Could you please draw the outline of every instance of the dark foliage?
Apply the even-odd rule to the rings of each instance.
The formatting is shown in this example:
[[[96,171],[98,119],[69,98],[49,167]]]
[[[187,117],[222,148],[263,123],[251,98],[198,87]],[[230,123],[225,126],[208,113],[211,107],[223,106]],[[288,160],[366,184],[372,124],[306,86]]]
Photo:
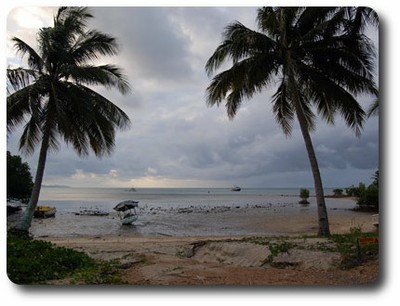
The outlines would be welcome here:
[[[7,150],[7,198],[12,198],[21,200],[23,202],[28,202],[32,189],[33,183],[29,165],[25,162],[22,162],[21,157],[17,155],[13,155]]]
[[[35,284],[50,280],[64,277],[74,271],[80,269],[93,267],[96,262],[83,252],[79,252],[74,250],[61,247],[57,247],[48,242],[30,239],[26,239],[12,235],[7,238],[7,273],[10,280],[17,284]]]

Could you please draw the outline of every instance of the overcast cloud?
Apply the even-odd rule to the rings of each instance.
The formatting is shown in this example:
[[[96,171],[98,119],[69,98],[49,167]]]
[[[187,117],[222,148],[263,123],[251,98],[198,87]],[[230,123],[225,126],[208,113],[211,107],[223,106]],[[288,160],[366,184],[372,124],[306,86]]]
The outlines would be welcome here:
[[[207,107],[205,100],[205,91],[210,81],[204,70],[204,65],[221,40],[221,33],[226,25],[237,19],[247,26],[255,29],[256,8],[135,8],[92,8],[94,18],[90,26],[117,37],[121,49],[118,56],[103,59],[103,63],[114,63],[123,68],[129,79],[133,90],[131,94],[124,96],[115,91],[96,89],[113,101],[128,114],[132,122],[131,130],[117,132],[115,152],[110,156],[99,160],[92,155],[87,158],[79,158],[73,150],[62,145],[60,152],[53,152],[48,156],[44,184],[63,184],[72,186],[149,187],[169,187],[173,186],[192,187],[228,187],[235,184],[245,187],[312,187],[313,183],[304,143],[296,122],[293,123],[293,133],[289,138],[284,135],[274,119],[270,102],[271,91],[266,91],[250,101],[245,101],[234,120],[228,120],[224,107]],[[361,137],[357,139],[338,117],[334,126],[319,121],[312,137],[319,161],[325,187],[348,186],[363,181],[368,183],[378,166],[379,140],[378,117],[372,117],[366,123]],[[22,8],[11,11],[7,24],[8,33],[34,44],[35,34],[39,27],[52,24],[53,9],[44,8]],[[14,154],[19,154],[16,146],[21,133],[17,130],[8,138],[8,149]],[[8,40],[7,47],[7,62],[14,65],[19,63]],[[33,172],[36,170],[37,154],[26,158]],[[373,99],[364,97],[359,100],[366,109]],[[371,37],[377,42],[377,33],[373,32]]]

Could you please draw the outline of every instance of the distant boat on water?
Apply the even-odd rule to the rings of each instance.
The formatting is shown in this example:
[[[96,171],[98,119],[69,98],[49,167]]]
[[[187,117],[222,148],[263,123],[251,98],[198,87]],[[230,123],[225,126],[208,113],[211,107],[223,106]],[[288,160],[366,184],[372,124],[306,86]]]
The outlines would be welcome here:
[[[237,186],[233,186],[231,189],[231,191],[241,191],[241,188]]]

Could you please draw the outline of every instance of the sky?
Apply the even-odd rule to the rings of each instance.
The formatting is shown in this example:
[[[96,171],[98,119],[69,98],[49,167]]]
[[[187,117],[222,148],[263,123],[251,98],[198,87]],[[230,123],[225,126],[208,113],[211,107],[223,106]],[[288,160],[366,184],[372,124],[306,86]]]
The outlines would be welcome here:
[[[117,56],[103,58],[97,64],[110,63],[120,66],[127,76],[133,91],[124,97],[117,90],[95,89],[125,111],[131,119],[131,129],[117,132],[115,148],[111,156],[98,159],[92,153],[89,157],[81,158],[70,148],[63,144],[59,151],[50,153],[47,160],[44,185],[66,185],[76,187],[227,187],[234,185],[245,187],[313,187],[313,181],[305,147],[297,122],[293,122],[293,131],[290,137],[285,136],[272,115],[271,97],[275,88],[269,89],[249,100],[244,100],[234,120],[229,120],[223,105],[210,107],[206,104],[206,89],[211,80],[205,72],[204,67],[207,60],[221,41],[224,27],[236,20],[255,30],[256,7],[90,7],[94,17],[90,23],[91,27],[116,37],[121,49]],[[335,125],[330,125],[317,120],[316,130],[311,134],[325,187],[344,187],[357,184],[362,181],[369,184],[372,176],[379,166],[379,117],[375,116],[366,121],[361,137],[357,138],[352,130],[348,128],[340,117],[336,118]],[[25,6],[11,10],[7,17],[7,43],[6,50],[7,64],[20,66],[21,62],[16,56],[9,38],[14,35],[35,47],[35,34],[41,26],[51,26],[55,8]],[[7,148],[13,154],[18,154],[18,140],[21,134],[21,129],[8,136]],[[37,152],[31,156],[22,156],[29,164],[34,175],[38,156]],[[360,103],[366,110],[374,98],[364,96],[359,98]],[[369,31],[368,34],[378,46],[378,31]]]

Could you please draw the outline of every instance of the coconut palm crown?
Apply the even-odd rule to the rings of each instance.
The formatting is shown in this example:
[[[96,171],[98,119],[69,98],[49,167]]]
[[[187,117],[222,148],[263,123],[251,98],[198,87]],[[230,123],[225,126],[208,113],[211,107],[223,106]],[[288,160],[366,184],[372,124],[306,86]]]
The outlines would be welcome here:
[[[219,105],[224,102],[229,117],[234,118],[242,102],[267,88],[277,89],[271,98],[272,108],[276,120],[285,134],[290,135],[294,118],[298,120],[305,143],[313,174],[318,209],[319,235],[326,236],[330,234],[328,218],[323,191],[322,181],[310,134],[315,127],[315,119],[319,114],[327,123],[334,124],[337,112],[341,115],[348,126],[355,131],[356,135],[360,135],[366,115],[357,100],[357,95],[363,93],[378,95],[378,90],[374,81],[375,65],[375,54],[371,41],[362,33],[360,17],[366,16],[365,11],[349,8],[266,7],[258,9],[257,21],[259,30],[253,30],[236,21],[228,25],[223,33],[223,40],[206,63],[205,70],[210,77],[224,64],[229,60],[233,64],[230,68],[215,75],[207,89],[207,105]]]
[[[123,95],[130,91],[129,83],[118,67],[113,65],[94,65],[100,56],[117,54],[118,46],[115,38],[95,30],[87,30],[88,20],[93,17],[87,8],[73,7],[60,7],[56,13],[53,26],[40,29],[37,35],[37,51],[19,38],[13,37],[14,47],[21,56],[27,58],[28,68],[7,68],[7,126],[9,134],[23,123],[24,125],[19,145],[23,152],[31,155],[40,144],[40,150],[36,176],[31,198],[25,213],[17,227],[21,230],[28,230],[39,196],[48,150],[58,150],[61,140],[71,145],[79,155],[88,155],[91,149],[97,157],[111,154],[115,144],[115,130],[129,127],[130,121],[127,115],[118,107],[109,100],[92,89],[92,86],[104,86],[108,88],[117,88]]]

